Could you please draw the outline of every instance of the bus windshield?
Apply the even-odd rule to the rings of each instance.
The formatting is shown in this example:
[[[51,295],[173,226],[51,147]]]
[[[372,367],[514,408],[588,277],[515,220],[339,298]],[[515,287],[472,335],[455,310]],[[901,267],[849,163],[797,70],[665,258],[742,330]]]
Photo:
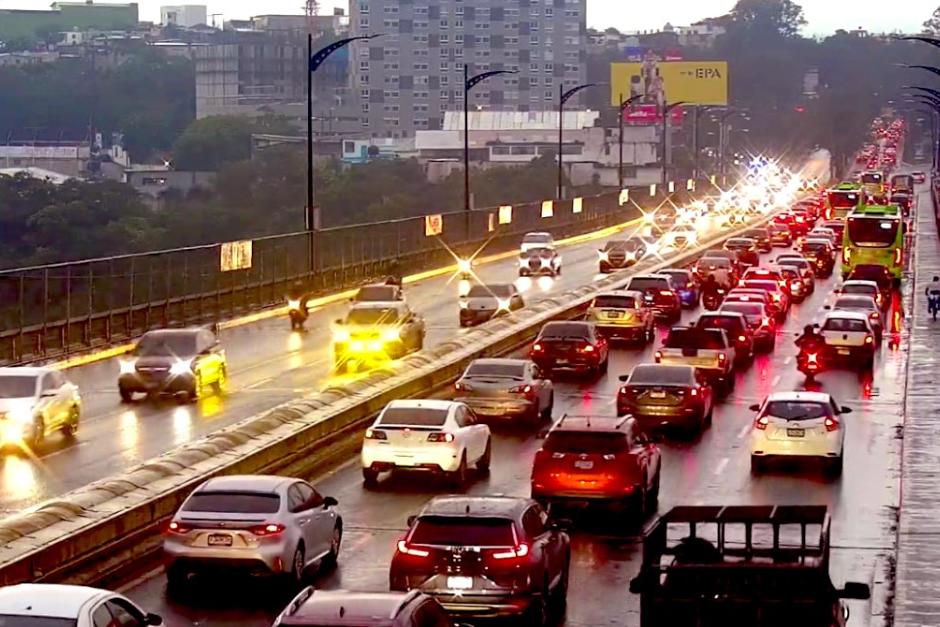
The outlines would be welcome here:
[[[859,198],[859,193],[854,191],[850,192],[846,191],[832,191],[827,194],[829,203],[831,207],[840,209],[853,208],[858,204]]]
[[[896,243],[901,220],[886,218],[862,217],[850,217],[847,222],[848,237],[853,245],[865,247],[887,247]]]
[[[864,173],[861,178],[861,182],[864,184],[879,184],[879,185],[883,182],[883,178],[881,174],[877,173],[870,172],[868,173]]]

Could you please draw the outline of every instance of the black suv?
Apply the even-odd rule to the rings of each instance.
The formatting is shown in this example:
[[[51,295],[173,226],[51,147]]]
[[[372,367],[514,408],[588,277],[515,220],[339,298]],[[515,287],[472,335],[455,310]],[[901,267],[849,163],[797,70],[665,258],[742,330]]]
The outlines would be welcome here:
[[[437,599],[452,615],[486,617],[520,617],[525,625],[538,626],[548,624],[551,602],[563,607],[567,592],[571,550],[569,536],[550,522],[544,508],[532,499],[502,496],[458,496],[434,497],[418,515],[409,518],[409,529],[397,545],[390,567],[390,589],[394,591],[419,590]]]
[[[735,348],[735,365],[743,365],[750,364],[753,360],[755,352],[755,342],[753,334],[744,315],[740,313],[730,312],[709,312],[701,315],[695,323],[695,327],[701,329],[724,329]]]

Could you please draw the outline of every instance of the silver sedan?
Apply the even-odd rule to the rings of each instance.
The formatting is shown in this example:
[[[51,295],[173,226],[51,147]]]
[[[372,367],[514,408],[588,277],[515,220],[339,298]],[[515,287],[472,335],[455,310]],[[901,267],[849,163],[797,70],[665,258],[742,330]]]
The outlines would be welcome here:
[[[521,295],[513,284],[501,284],[497,285],[476,285],[471,288],[466,296],[461,298],[459,302],[459,320],[461,326],[468,326],[485,322],[497,316],[506,314],[524,307],[524,302]]]
[[[836,311],[854,311],[866,314],[868,317],[874,333],[876,342],[880,343],[882,339],[884,328],[881,309],[874,298],[868,295],[856,294],[839,296],[835,301],[831,307],[827,305],[826,309]]]
[[[498,420],[512,420],[521,417],[528,425],[536,426],[540,421],[551,419],[554,399],[552,382],[539,371],[535,363],[521,359],[494,359],[475,359],[455,385],[456,399],[471,407],[478,416]]]
[[[299,586],[311,566],[332,566],[338,558],[343,527],[342,519],[335,510],[337,499],[322,496],[307,482],[295,478],[265,475],[220,476],[206,481],[190,495],[168,525],[163,546],[168,584],[171,589],[179,589],[192,575],[209,572],[221,575],[237,571],[253,576],[279,575]]]

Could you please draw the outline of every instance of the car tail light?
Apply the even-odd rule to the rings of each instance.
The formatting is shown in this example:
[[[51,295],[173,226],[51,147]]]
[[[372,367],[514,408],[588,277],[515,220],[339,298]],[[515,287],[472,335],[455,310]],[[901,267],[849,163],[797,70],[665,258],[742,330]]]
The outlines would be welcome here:
[[[520,543],[516,546],[506,551],[495,551],[492,555],[493,558],[497,560],[506,560],[523,558],[529,554],[529,546],[525,543]]]
[[[583,346],[581,350],[585,353],[592,353],[596,350],[594,346],[589,344],[584,346]]]
[[[472,391],[473,387],[466,383],[457,381],[455,384],[455,391]]]
[[[870,334],[866,334],[864,342],[867,346],[869,344],[873,344],[874,339],[872,335]]]
[[[767,317],[762,318],[762,326],[767,327],[771,326],[771,319]]]
[[[691,388],[690,389],[690,396],[695,397],[699,396],[699,390],[697,387],[693,387]]]
[[[827,432],[837,431],[839,427],[839,421],[832,417],[826,417],[824,423]]]
[[[739,341],[737,342],[743,343],[747,341],[747,339],[745,335],[739,335],[737,339]]]
[[[255,525],[249,528],[249,531],[253,534],[260,537],[271,537],[279,535],[285,531],[285,525],[278,523],[265,523],[263,524]]]
[[[383,431],[375,429],[370,428],[365,431],[365,439],[376,440],[388,440],[387,434]]]
[[[173,521],[168,524],[166,529],[168,533],[183,535],[187,533],[191,530],[191,527],[181,524],[175,521]]]
[[[510,393],[525,394],[527,395],[531,393],[533,389],[531,385],[523,385],[514,387],[509,390]]]
[[[792,281],[791,284],[791,289],[794,290],[798,290],[802,289],[802,282],[800,281]]]
[[[662,360],[663,356],[663,355],[662,351],[658,350],[654,352],[654,358],[657,363],[658,363]]]
[[[769,419],[765,416],[760,416],[755,422],[755,428],[759,430],[766,430],[769,423]]]
[[[718,358],[719,364],[723,364],[726,362],[727,358],[725,354],[723,353],[719,353]]]
[[[455,438],[452,433],[438,432],[433,432],[428,435],[427,440],[428,442],[449,443],[453,442]]]
[[[779,293],[773,292],[775,293],[771,293],[771,295],[772,299],[776,302],[778,302],[781,300],[781,296]]]
[[[675,295],[673,291],[667,290],[660,290],[659,295],[664,296],[670,297]]]
[[[532,351],[537,353],[543,351],[543,346],[539,343],[535,343],[533,346]]]
[[[415,557],[420,557],[422,558],[427,557],[431,554],[428,550],[420,549],[411,546],[404,540],[400,540],[397,544],[397,549],[399,553]]]
[[[872,312],[870,315],[870,319],[875,320],[881,319],[880,318],[880,313],[878,312]]]
[[[901,248],[897,248],[896,250],[895,248],[894,259],[894,265],[898,265],[901,263],[902,257],[902,250]]]

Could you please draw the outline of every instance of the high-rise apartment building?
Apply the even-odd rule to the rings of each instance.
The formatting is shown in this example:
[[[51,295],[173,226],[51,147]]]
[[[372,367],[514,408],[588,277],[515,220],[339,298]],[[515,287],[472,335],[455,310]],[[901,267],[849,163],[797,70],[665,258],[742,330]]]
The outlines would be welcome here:
[[[586,0],[351,0],[350,28],[353,35],[383,35],[373,40],[354,42],[351,53],[351,102],[358,96],[363,131],[377,137],[412,137],[417,130],[440,130],[446,110],[463,110],[463,67],[466,62],[470,75],[491,70],[514,70],[516,74],[496,76],[476,86],[470,94],[470,107],[475,110],[539,111],[557,109],[559,86],[572,87],[586,82]],[[577,96],[568,105],[577,108]]]

